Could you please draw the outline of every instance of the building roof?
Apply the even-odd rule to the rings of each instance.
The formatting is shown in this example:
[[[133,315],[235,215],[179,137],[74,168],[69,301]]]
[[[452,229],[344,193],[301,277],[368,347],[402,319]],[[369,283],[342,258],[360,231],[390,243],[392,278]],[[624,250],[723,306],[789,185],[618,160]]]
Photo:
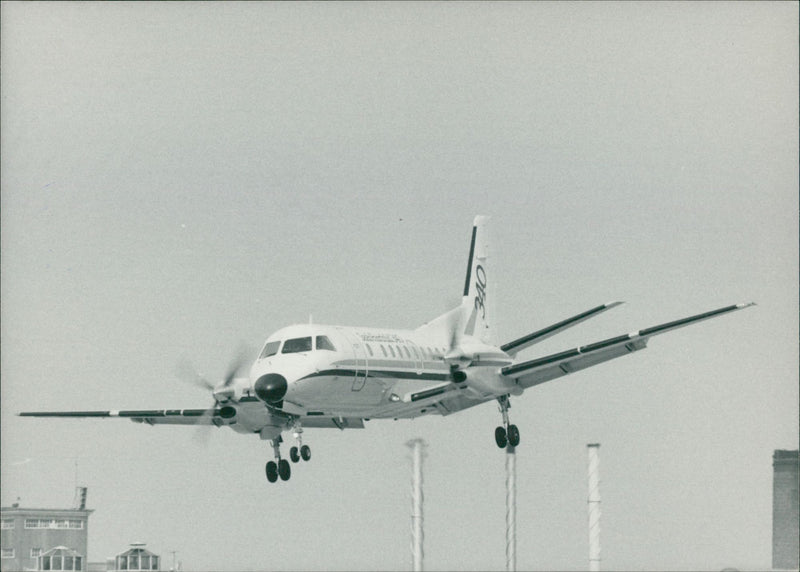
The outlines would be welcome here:
[[[95,511],[93,509],[74,509],[56,508],[52,509],[42,508],[25,508],[17,506],[13,506],[11,507],[0,507],[0,511],[4,516],[29,515],[84,516],[88,516]]]

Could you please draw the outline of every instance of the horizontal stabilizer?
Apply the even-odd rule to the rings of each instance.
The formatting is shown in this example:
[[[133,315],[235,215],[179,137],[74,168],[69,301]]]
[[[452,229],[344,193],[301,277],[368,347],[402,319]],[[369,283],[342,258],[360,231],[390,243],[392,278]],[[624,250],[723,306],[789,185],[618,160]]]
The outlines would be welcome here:
[[[528,388],[568,374],[645,348],[650,337],[704,320],[754,305],[753,302],[729,306],[613,338],[532,360],[510,365],[502,368],[502,374],[516,379],[521,388]]]
[[[501,349],[506,353],[513,356],[520,351],[529,347],[599,314],[624,303],[620,301],[616,301],[610,303],[598,306],[582,313],[559,322],[503,345]]]

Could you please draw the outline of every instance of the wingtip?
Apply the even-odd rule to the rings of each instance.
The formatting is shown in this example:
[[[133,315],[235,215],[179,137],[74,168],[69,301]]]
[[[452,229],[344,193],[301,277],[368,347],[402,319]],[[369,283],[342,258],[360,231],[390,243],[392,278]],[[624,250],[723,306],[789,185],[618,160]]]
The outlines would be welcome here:
[[[613,301],[605,304],[606,309],[607,308],[612,308],[621,305],[625,303],[624,301]]]
[[[751,301],[749,302],[737,304],[737,308],[741,309],[746,308],[751,306],[755,306],[757,305],[755,302]]]

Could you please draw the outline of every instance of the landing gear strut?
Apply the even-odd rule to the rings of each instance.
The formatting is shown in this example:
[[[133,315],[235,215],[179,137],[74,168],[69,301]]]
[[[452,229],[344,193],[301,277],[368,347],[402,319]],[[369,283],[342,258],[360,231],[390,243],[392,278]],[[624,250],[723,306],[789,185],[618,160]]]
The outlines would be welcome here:
[[[498,426],[495,430],[495,439],[496,443],[499,448],[511,447],[515,447],[519,444],[520,436],[519,431],[516,425],[510,424],[509,419],[508,410],[510,407],[510,402],[508,394],[498,398],[498,400],[503,418],[503,426]]]

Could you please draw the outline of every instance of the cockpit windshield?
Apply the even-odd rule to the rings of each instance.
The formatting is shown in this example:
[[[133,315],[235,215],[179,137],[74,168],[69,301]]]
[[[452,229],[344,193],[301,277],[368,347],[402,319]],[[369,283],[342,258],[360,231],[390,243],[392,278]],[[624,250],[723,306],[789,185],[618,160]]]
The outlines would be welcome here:
[[[308,337],[297,338],[286,340],[281,353],[285,354],[311,351],[312,347],[312,339],[309,335]]]
[[[267,343],[258,359],[263,359],[270,356],[277,354],[281,341],[273,341]]]
[[[279,353],[284,354],[308,352],[314,349],[318,350],[337,351],[336,348],[329,337],[324,335],[317,335],[315,348],[312,345],[313,337],[311,336],[289,339],[284,341],[278,340],[268,342],[263,349],[258,359],[264,359]]]

